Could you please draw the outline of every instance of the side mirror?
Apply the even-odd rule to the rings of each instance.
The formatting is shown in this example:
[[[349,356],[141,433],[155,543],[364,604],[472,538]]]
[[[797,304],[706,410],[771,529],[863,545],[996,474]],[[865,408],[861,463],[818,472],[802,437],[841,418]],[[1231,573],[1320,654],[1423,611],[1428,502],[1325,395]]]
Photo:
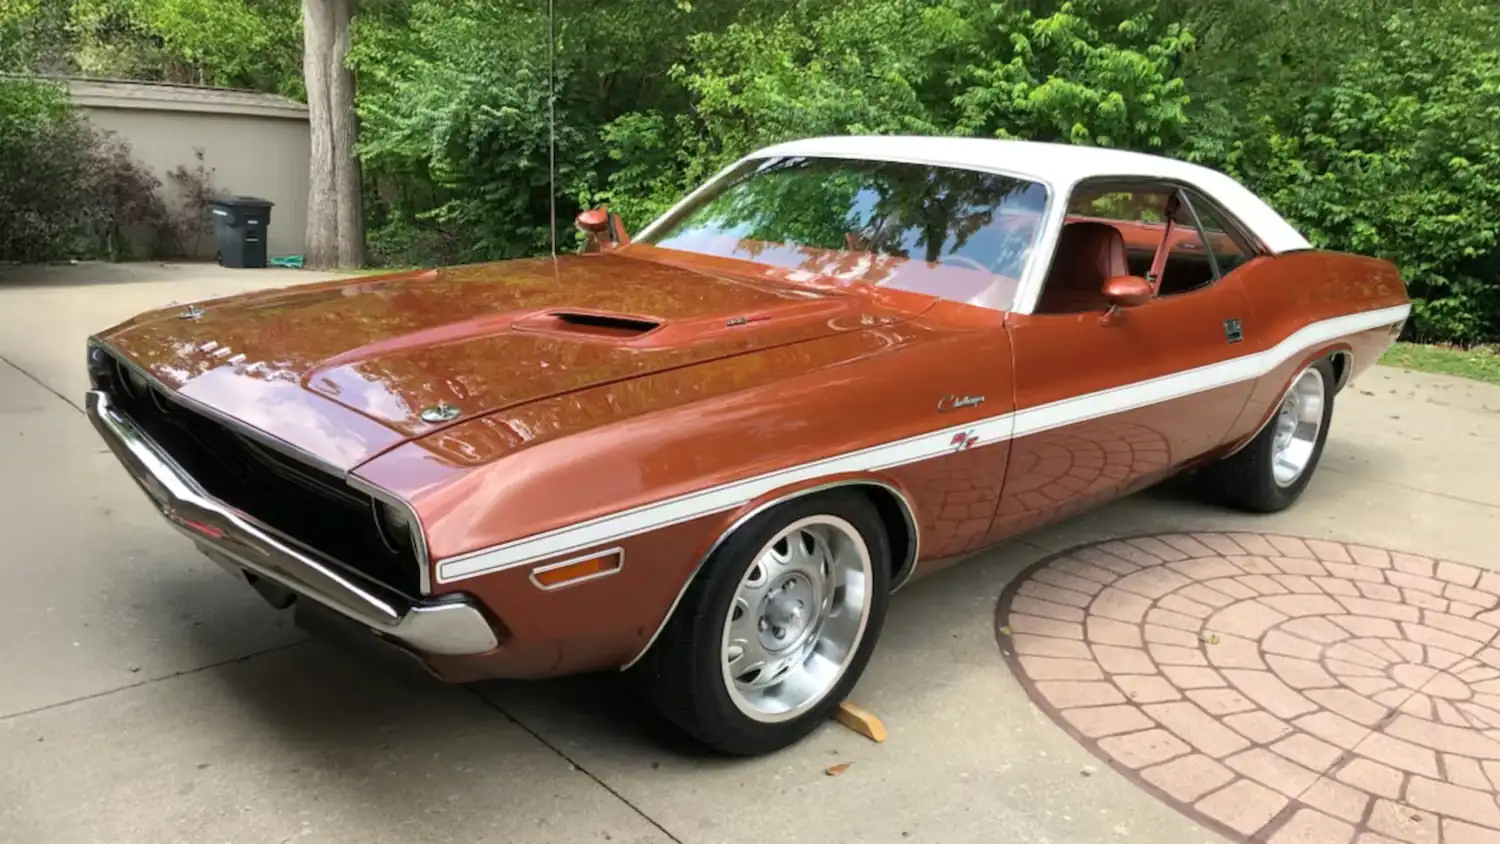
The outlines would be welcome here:
[[[1102,286],[1102,294],[1111,305],[1117,307],[1133,307],[1147,303],[1154,297],[1155,292],[1150,282],[1138,276],[1114,276],[1107,279]]]
[[[1148,302],[1155,296],[1155,291],[1151,283],[1143,278],[1129,275],[1109,277],[1102,285],[1102,296],[1110,303],[1110,307],[1100,318],[1100,325],[1111,326],[1119,322],[1122,308],[1134,307]]]
[[[615,248],[629,242],[629,237],[619,216],[602,207],[586,210],[578,214],[575,220],[575,227],[586,234],[588,241],[585,247],[586,252],[604,251]]]

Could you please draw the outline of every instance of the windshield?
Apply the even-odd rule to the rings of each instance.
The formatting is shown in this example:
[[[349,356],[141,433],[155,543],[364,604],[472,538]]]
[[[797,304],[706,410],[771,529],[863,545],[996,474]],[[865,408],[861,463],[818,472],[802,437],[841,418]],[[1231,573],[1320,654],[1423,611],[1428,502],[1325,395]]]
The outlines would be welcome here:
[[[898,162],[797,157],[748,160],[710,190],[662,221],[640,241],[663,248],[756,262],[786,271],[783,275],[802,282],[864,282],[997,309],[1009,309],[1016,285],[1028,262],[1045,213],[1048,191],[1037,182],[986,172]]]

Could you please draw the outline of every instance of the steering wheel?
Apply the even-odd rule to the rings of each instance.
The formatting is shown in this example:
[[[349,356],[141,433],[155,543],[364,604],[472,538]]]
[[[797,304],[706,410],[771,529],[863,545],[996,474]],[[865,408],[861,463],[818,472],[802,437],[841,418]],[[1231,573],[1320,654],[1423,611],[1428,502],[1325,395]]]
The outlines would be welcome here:
[[[986,273],[992,273],[991,268],[974,259],[961,255],[951,254],[941,259],[939,263],[946,264],[957,262],[967,264],[980,271]]]

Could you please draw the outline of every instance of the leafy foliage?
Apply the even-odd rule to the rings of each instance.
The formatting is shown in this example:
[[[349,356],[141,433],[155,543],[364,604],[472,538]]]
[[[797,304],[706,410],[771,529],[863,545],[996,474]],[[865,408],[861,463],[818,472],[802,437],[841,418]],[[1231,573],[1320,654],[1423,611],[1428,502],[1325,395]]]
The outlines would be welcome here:
[[[73,0],[68,6],[68,28],[76,40],[74,56],[78,69],[84,73],[264,90],[299,96],[304,92],[301,77],[300,0]]]
[[[601,197],[602,174],[620,165],[599,140],[607,132],[627,143],[652,122],[649,117],[611,129],[607,124],[640,103],[651,103],[665,113],[690,109],[689,95],[670,75],[671,65],[692,33],[716,22],[754,14],[760,3],[711,2],[663,4],[634,0],[601,11],[580,0],[558,0],[554,83],[549,77],[549,28],[544,6],[525,0],[413,0],[367,13],[357,21],[352,63],[360,79],[361,160],[376,188],[375,221],[385,243],[449,243],[457,249],[447,257],[469,260],[523,256],[550,248],[549,218],[554,197],[549,169],[549,100],[555,85],[556,175],[560,249],[578,243],[569,222],[581,207]],[[638,151],[657,150],[676,163],[657,135],[647,134]],[[429,263],[434,256],[407,254],[398,263]],[[423,232],[399,235],[392,226],[416,226]]]
[[[34,261],[65,257],[126,257],[127,229],[151,234],[152,256],[181,254],[183,238],[197,222],[169,212],[159,197],[160,180],[135,161],[128,146],[91,128],[70,110],[60,87],[0,77],[0,210],[0,260]],[[194,174],[185,172],[179,176],[191,183]]]
[[[1419,4],[1328,3],[1348,14],[1346,38],[1336,45],[1313,43],[1313,37],[1329,28],[1267,10],[1271,32],[1301,33],[1278,49],[1262,40],[1235,47],[1240,55],[1254,48],[1285,54],[1287,63],[1306,72],[1306,83],[1286,86],[1275,95],[1251,85],[1244,94],[1261,112],[1236,112],[1213,100],[1202,108],[1201,127],[1183,153],[1232,171],[1265,195],[1318,246],[1377,255],[1397,262],[1415,300],[1415,335],[1420,339],[1470,342],[1500,337],[1500,36],[1500,7],[1463,0],[1436,0]],[[1282,85],[1289,80],[1271,74],[1263,85]]]
[[[75,163],[69,152],[82,147],[83,132],[71,117],[62,91],[56,87],[0,78],[0,205],[5,211],[0,217],[0,257],[25,260],[37,255],[36,244],[63,236],[69,226],[70,210],[54,202],[50,183],[69,180]]]
[[[955,99],[963,107],[962,128],[1003,137],[1160,151],[1176,146],[1186,126],[1186,84],[1174,71],[1182,55],[1193,46],[1193,37],[1178,24],[1168,24],[1160,35],[1152,33],[1152,15],[1141,12],[1106,29],[1097,22],[1102,3],[1064,3],[1056,13],[1038,18],[1024,11],[999,27],[1009,34],[1007,48],[988,64],[969,68],[965,76],[973,83]]]
[[[1146,12],[1117,22],[1106,19],[1103,0],[1076,0],[1045,14],[1007,4],[964,0],[850,0],[796,5],[767,23],[734,23],[720,32],[698,33],[689,39],[687,56],[672,73],[695,98],[694,111],[670,124],[659,112],[633,112],[607,126],[602,137],[612,160],[635,160],[641,150],[677,149],[673,154],[656,153],[648,167],[623,167],[610,174],[610,197],[649,197],[618,208],[628,223],[638,225],[686,189],[754,147],[796,137],[846,133],[980,135],[1164,150],[1186,125],[1184,81],[1172,74],[1177,58],[1192,45],[1191,37],[1175,24],[1153,33]]]
[[[816,134],[899,133],[1008,137],[1130,148],[1181,157],[1228,170],[1267,198],[1319,246],[1375,254],[1398,263],[1417,303],[1411,331],[1420,339],[1464,342],[1500,339],[1500,5],[1490,0],[613,0],[556,0],[555,76],[544,5],[530,0],[359,0],[354,49],[370,247],[377,259],[403,265],[516,257],[551,249],[550,217],[555,203],[560,249],[578,244],[570,219],[582,208],[606,202],[636,230],[751,147]],[[79,72],[215,84],[301,95],[299,0],[0,0],[0,68]],[[549,176],[550,104],[556,116],[556,191]]]
[[[361,20],[351,61],[360,79],[361,161],[379,187],[381,229],[403,220],[419,221],[438,233],[453,233],[457,260],[519,256],[544,250],[549,243],[548,94],[546,32],[543,20],[519,6],[478,1],[453,2],[414,2],[403,27]],[[571,124],[565,106],[560,109],[560,147],[583,150],[589,146]],[[578,165],[572,157],[563,157],[559,171],[563,178],[572,178]]]

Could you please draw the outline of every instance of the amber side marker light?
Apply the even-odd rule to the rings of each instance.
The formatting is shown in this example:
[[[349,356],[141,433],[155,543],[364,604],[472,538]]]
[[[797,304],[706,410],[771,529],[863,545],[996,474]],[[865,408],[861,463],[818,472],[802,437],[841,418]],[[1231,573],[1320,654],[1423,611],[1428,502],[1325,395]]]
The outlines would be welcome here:
[[[552,590],[615,574],[623,568],[624,552],[620,547],[610,550],[543,566],[532,570],[530,580],[540,589]]]

